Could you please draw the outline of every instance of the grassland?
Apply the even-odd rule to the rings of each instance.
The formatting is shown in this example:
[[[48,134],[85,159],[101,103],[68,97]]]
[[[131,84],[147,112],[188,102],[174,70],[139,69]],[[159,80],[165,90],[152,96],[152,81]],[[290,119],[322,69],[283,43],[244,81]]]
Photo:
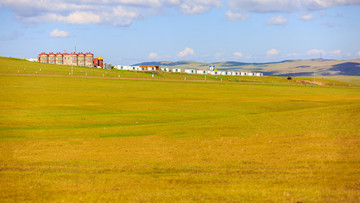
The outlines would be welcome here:
[[[108,78],[55,77],[49,76],[39,77],[19,74],[15,75],[0,75],[0,200],[6,202],[34,201],[39,202],[107,202],[126,201],[181,202],[200,201],[215,202],[222,201],[323,202],[360,202],[360,88],[289,85],[285,83],[271,84],[231,82],[226,83],[212,82],[149,80],[120,80]],[[38,64],[34,63],[34,69],[39,69]],[[8,71],[6,66],[0,70]]]

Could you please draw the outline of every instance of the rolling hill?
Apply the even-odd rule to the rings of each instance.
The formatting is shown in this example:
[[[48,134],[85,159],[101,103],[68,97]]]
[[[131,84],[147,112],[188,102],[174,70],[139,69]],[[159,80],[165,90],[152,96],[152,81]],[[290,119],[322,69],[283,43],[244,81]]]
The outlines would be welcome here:
[[[278,62],[260,63],[247,63],[231,61],[210,63],[211,64],[189,61],[182,61],[172,62],[168,61],[152,62],[147,62],[135,64],[133,65],[160,65],[164,67],[175,68],[194,68],[204,70],[208,69],[208,65],[213,65],[219,70],[230,70],[243,71],[262,72],[266,75],[291,76],[310,76],[314,74],[314,71],[317,76],[337,76],[341,75],[346,76],[360,76],[360,59],[346,60],[315,59],[310,60],[287,60]]]

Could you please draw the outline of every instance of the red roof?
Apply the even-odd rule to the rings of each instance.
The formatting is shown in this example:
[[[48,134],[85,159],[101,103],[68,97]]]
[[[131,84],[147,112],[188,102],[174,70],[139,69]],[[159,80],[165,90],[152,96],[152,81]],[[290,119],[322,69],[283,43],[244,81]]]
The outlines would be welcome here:
[[[49,55],[56,55],[52,52],[50,52]]]
[[[87,52],[86,55],[93,55],[93,53],[89,52]]]
[[[61,55],[63,54],[59,52],[57,53],[55,54],[57,55]]]
[[[44,52],[43,52],[40,54],[38,55],[49,55],[47,54]]]
[[[83,52],[79,52],[78,55],[84,55],[84,53]]]
[[[69,54],[73,55],[77,55],[77,53],[73,52]]]
[[[63,55],[69,55],[69,52],[68,54],[65,50],[63,53]]]

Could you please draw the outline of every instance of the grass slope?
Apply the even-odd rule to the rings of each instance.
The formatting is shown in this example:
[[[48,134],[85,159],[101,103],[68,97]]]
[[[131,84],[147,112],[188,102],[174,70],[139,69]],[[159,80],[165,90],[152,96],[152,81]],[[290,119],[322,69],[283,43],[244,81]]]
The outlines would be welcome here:
[[[149,201],[160,202],[219,201],[360,202],[360,89],[356,88],[299,86],[278,84],[212,83],[142,80],[114,80],[98,78],[46,77],[2,75],[0,79],[0,184],[0,200],[7,202],[31,201],[40,202],[84,202]]]
[[[174,80],[183,81],[185,78],[187,81],[226,82],[261,83],[282,84],[286,84],[299,85],[301,84],[294,82],[298,79],[303,80],[313,80],[313,78],[305,77],[294,77],[294,81],[289,82],[286,77],[255,77],[241,76],[243,77],[235,76],[217,76],[207,75],[206,77],[203,75],[191,75],[184,73],[169,73],[160,71],[158,72],[138,72],[130,71],[110,70],[82,67],[74,67],[63,65],[46,64],[31,62],[21,59],[0,57],[0,74],[32,75],[42,76],[83,77],[96,77],[118,79],[126,78],[129,79],[140,79],[163,80]],[[322,78],[317,77],[316,80],[326,85],[345,86],[359,86],[359,83],[350,83],[355,80],[350,81],[346,79],[342,80],[335,80],[331,78],[321,77]],[[335,79],[341,79],[345,77],[339,77]]]

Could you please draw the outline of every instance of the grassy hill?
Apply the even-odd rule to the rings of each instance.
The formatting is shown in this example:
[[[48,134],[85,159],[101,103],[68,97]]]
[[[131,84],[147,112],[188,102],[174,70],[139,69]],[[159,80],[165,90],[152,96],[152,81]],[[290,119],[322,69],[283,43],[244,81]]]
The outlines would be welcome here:
[[[217,76],[207,75],[206,77],[203,75],[191,75],[184,73],[151,72],[140,72],[117,70],[108,70],[93,68],[50,64],[44,64],[35,62],[31,62],[21,59],[14,58],[0,57],[0,74],[7,74],[47,76],[56,76],[79,77],[94,77],[118,79],[140,79],[163,80],[177,80],[186,81],[221,82],[261,83],[282,84],[301,85],[301,83],[296,83],[296,80],[307,80],[314,81],[313,77],[294,77],[292,81],[288,81],[286,77],[263,77],[231,76]],[[325,85],[338,86],[360,86],[356,79],[349,79],[345,77],[337,77],[336,79],[329,77],[317,76],[315,80]],[[176,65],[176,67],[180,66],[183,68],[188,67],[184,64],[180,65]]]
[[[255,72],[257,71],[262,72],[266,75],[291,76],[312,76],[315,71],[315,75],[320,76],[332,76],[336,75],[349,76],[360,76],[360,59],[348,60],[344,61],[340,60],[312,59],[314,60],[290,60],[277,62],[265,63],[246,63],[230,61],[224,62],[219,62],[211,63],[211,65],[215,65],[219,70],[229,70],[250,71]],[[141,64],[161,65],[172,68],[194,68],[198,69],[207,70],[209,65],[209,64],[187,61],[180,61],[176,62],[146,62]]]
[[[251,202],[360,202],[360,117],[360,89],[347,87],[290,85],[286,82],[270,83],[252,82],[203,82],[174,79],[165,80],[166,76],[159,75],[153,80],[145,79],[150,74],[140,73],[145,77],[137,80],[130,78],[136,73],[99,70],[92,71],[93,77],[74,77],[92,69],[74,67],[74,75],[68,76],[68,67],[42,64],[3,58],[0,67],[0,96],[1,100],[0,117],[0,199],[5,202],[203,202],[236,201]],[[39,71],[42,77],[26,74],[10,74],[25,67],[27,71]],[[127,74],[130,79],[116,79],[117,75],[107,76],[116,73]]]

